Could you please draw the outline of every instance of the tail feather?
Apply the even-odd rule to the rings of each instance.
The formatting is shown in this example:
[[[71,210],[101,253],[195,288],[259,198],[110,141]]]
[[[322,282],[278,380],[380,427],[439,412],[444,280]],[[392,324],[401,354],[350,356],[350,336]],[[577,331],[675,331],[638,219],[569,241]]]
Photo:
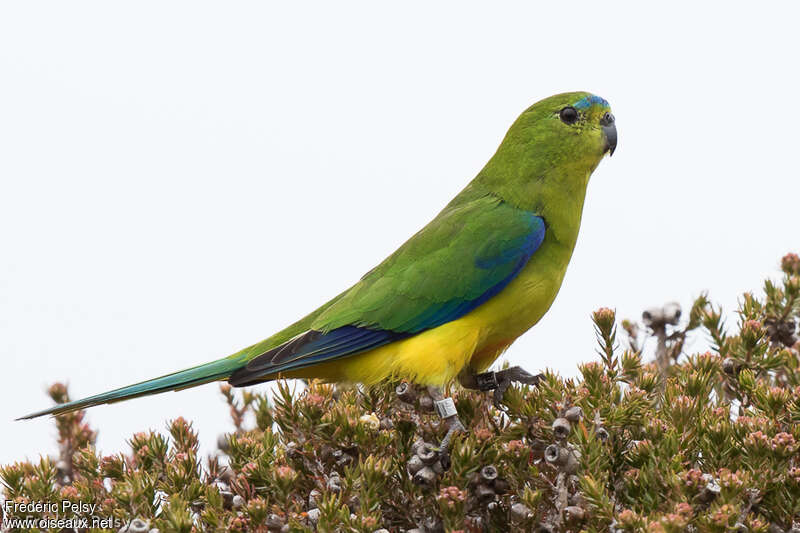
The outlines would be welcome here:
[[[159,377],[92,396],[58,405],[18,418],[17,420],[30,419],[46,415],[58,415],[90,407],[173,390],[179,390],[227,378],[235,370],[243,365],[242,359],[229,357]]]

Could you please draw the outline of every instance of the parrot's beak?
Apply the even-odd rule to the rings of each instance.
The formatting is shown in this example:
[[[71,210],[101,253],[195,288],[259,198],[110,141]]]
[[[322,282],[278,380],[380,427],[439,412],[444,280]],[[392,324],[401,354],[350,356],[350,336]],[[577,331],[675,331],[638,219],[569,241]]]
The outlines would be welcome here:
[[[600,123],[605,136],[606,142],[605,152],[608,152],[610,156],[613,155],[617,145],[617,131],[614,116],[610,113],[606,113],[601,119]]]

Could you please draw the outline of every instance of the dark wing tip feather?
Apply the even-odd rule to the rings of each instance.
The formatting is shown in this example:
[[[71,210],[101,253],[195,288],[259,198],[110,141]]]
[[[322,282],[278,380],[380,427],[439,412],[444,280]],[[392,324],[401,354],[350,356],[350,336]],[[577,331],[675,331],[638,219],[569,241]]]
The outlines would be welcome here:
[[[325,361],[356,354],[408,336],[409,333],[347,325],[325,332],[311,330],[257,356],[248,362],[244,367],[234,370],[228,379],[228,383],[237,387],[252,385],[266,381],[280,372],[301,368]]]

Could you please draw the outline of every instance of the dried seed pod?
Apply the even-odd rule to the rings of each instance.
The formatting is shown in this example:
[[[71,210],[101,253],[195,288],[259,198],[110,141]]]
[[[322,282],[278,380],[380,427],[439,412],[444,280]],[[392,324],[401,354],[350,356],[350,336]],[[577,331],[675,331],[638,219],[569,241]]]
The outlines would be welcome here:
[[[230,434],[225,433],[218,435],[217,442],[217,446],[220,451],[227,454],[230,449]]]
[[[429,466],[425,466],[417,472],[414,475],[412,479],[415,484],[422,486],[429,486],[433,484],[436,478],[436,474],[434,470]]]
[[[564,417],[571,423],[576,423],[580,421],[583,417],[583,412],[581,406],[574,406],[565,411]]]
[[[205,502],[201,500],[195,500],[189,503],[190,507],[194,512],[198,513],[202,511],[205,506]]]
[[[341,492],[341,479],[338,473],[334,472],[328,477],[327,483],[327,487],[329,491],[339,493],[337,492]]]
[[[437,517],[429,517],[424,520],[422,524],[423,528],[426,533],[444,533],[444,527],[442,521]]]
[[[581,507],[575,506],[568,506],[563,511],[565,523],[573,525],[578,524],[583,521],[585,515],[585,511]]]
[[[351,464],[354,460],[353,456],[340,449],[338,449],[333,451],[331,455],[336,465],[342,467]]]
[[[672,325],[677,325],[679,321],[682,314],[682,310],[680,304],[676,302],[671,302],[664,305],[663,310],[663,315],[666,323]]]
[[[548,522],[542,522],[537,525],[535,529],[536,533],[555,533],[556,530],[552,524]]]
[[[227,490],[219,490],[220,494],[223,499],[223,507],[229,510],[233,508],[233,501],[234,495],[231,491]]]
[[[709,475],[705,475],[704,478],[708,477],[707,483],[700,492],[695,498],[698,502],[706,504],[711,502],[718,497],[721,491],[721,487],[715,480],[711,479]]]
[[[466,518],[464,523],[468,531],[481,531],[481,532],[486,530],[485,525],[485,521],[483,517],[479,515],[469,514],[466,517]]]
[[[560,448],[556,444],[552,444],[547,446],[545,450],[543,455],[545,460],[549,463],[555,463],[558,461]]]
[[[534,439],[531,443],[531,452],[533,460],[541,460],[544,456],[544,452],[547,447],[547,443],[541,439]]]
[[[411,449],[413,453],[417,453],[418,448],[424,444],[426,444],[424,440],[420,438],[419,438],[415,440],[411,446]]]
[[[722,369],[725,374],[733,376],[737,373],[737,365],[735,361],[730,357],[726,357],[722,363]]]
[[[567,452],[566,458],[562,466],[563,471],[568,474],[575,474],[578,470],[580,466],[580,460],[581,454],[579,450],[576,449],[572,449]]]
[[[360,499],[358,495],[354,495],[347,501],[347,505],[351,513],[356,513],[360,508]]]
[[[568,504],[574,506],[586,507],[586,502],[583,496],[579,491],[578,484],[580,479],[576,476],[571,476],[569,481],[569,485],[568,487],[571,493],[568,498]]]
[[[58,475],[63,478],[68,476],[70,469],[70,465],[65,460],[61,459],[56,462],[55,467]]]
[[[150,528],[149,527],[149,522],[140,518],[136,518],[118,530],[118,533],[148,533]]]
[[[736,522],[738,523],[734,524],[733,529],[736,533],[749,533],[749,529],[745,524],[741,522]]]
[[[557,466],[563,464],[566,460],[568,452],[565,448],[562,448],[555,444],[551,444],[545,449],[544,456],[545,461],[549,463]]]
[[[412,475],[419,471],[419,470],[425,466],[425,463],[420,459],[418,455],[413,455],[407,463],[406,467],[408,472]]]
[[[243,497],[237,494],[233,496],[232,503],[232,508],[234,509],[238,509],[242,508],[245,504],[245,501]]]
[[[286,455],[291,458],[295,459],[302,460],[302,452],[300,446],[297,442],[292,441],[286,444]]]
[[[404,382],[396,387],[395,391],[398,398],[401,401],[408,404],[413,404],[416,399],[416,392],[411,384],[407,382]]]
[[[565,418],[556,418],[553,423],[552,427],[555,437],[560,440],[566,438],[569,434],[571,427],[570,422]]]
[[[663,314],[661,309],[657,308],[650,308],[652,309],[645,310],[642,314],[642,319],[645,326],[656,328],[663,323]]]
[[[321,513],[321,511],[317,508],[313,508],[308,511],[306,515],[309,521],[312,525],[316,525],[319,520]]]
[[[497,494],[504,494],[510,491],[510,486],[509,482],[502,478],[497,478],[492,485],[494,489]]]
[[[151,528],[148,533],[160,533],[160,530],[157,528]]]
[[[597,427],[595,431],[595,432],[597,436],[601,441],[606,442],[609,438],[609,434],[607,430],[603,427]]]
[[[387,417],[385,417],[381,419],[380,420],[379,428],[383,430],[389,430],[394,428],[394,424],[391,418]]]
[[[513,522],[518,523],[526,520],[532,517],[533,515],[531,511],[527,506],[519,502],[512,505],[510,509],[510,517]]]
[[[432,412],[434,409],[434,401],[429,395],[425,395],[419,398],[419,404],[420,410],[426,412]]]
[[[498,473],[497,468],[493,465],[486,465],[481,469],[480,474],[482,480],[488,484],[490,484],[497,479]]]
[[[321,497],[321,492],[317,489],[312,489],[309,494],[308,499],[308,509],[314,509],[318,507],[318,502],[320,495]]]
[[[655,330],[663,328],[666,325],[677,325],[680,319],[682,313],[680,305],[676,302],[666,303],[662,308],[654,308],[647,310],[642,313],[642,318],[645,325]]]
[[[278,515],[273,513],[268,516],[265,521],[266,526],[268,531],[273,532],[280,532],[285,524],[283,519]]]
[[[224,467],[220,473],[219,472],[218,480],[229,485],[234,479],[234,473],[232,469],[228,467]]]
[[[424,443],[417,447],[417,454],[422,461],[424,463],[428,465],[432,464],[438,460],[438,451],[435,446],[429,443]]]
[[[494,500],[496,494],[494,490],[489,486],[485,484],[481,484],[476,487],[475,491],[475,495],[478,500],[485,503],[486,502]]]
[[[335,449],[327,445],[323,445],[318,453],[319,459],[325,462],[330,460]]]

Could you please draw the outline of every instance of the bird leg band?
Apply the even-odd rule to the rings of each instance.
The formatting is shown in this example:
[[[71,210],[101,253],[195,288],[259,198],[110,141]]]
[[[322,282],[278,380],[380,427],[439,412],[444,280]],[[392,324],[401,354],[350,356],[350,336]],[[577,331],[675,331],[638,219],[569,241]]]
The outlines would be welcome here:
[[[452,398],[449,397],[434,401],[434,406],[437,413],[442,419],[446,419],[452,416],[457,416],[457,411],[454,403]]]
[[[440,461],[442,466],[445,470],[449,468],[450,464],[450,448],[453,435],[458,432],[464,432],[466,430],[459,418],[453,399],[449,397],[443,397],[441,390],[437,387],[429,387],[428,390],[431,397],[434,401],[434,409],[439,416],[447,425],[447,433],[439,444],[440,452]]]

